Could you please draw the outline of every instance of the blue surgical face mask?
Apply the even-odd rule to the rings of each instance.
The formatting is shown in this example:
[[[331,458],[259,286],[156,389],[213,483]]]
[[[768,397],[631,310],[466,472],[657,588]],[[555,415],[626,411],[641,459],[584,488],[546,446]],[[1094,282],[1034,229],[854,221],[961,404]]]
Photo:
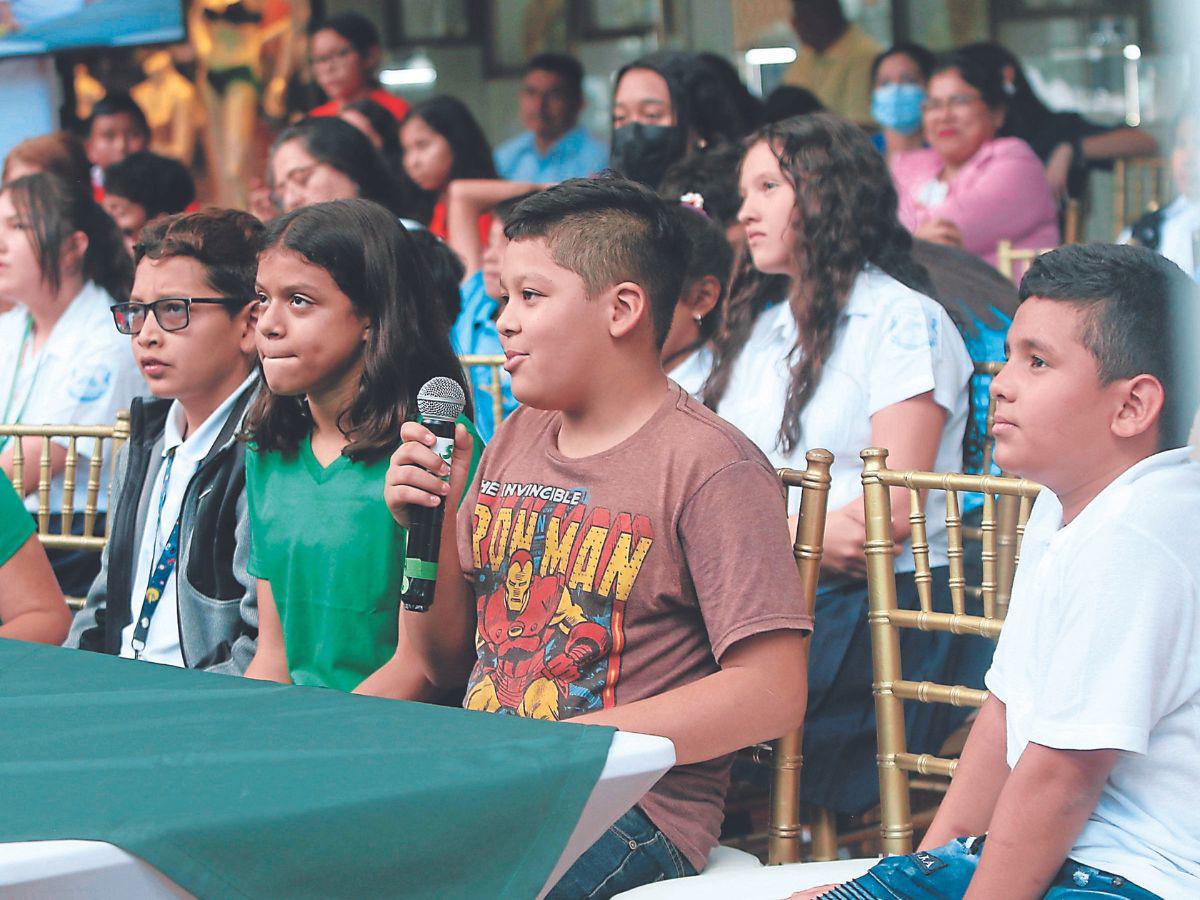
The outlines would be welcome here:
[[[894,83],[875,88],[872,95],[871,116],[883,127],[906,135],[914,134],[921,126],[922,119],[921,106],[926,97],[926,92],[921,86],[909,83]]]

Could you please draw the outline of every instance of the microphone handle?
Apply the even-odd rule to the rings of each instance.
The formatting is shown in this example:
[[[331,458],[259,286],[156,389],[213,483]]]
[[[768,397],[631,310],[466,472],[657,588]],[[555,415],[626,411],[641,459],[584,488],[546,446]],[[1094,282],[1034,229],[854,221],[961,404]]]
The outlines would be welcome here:
[[[401,601],[406,610],[424,612],[432,606],[436,584],[445,503],[447,498],[443,498],[443,502],[434,507],[419,507],[411,510],[407,538]],[[437,439],[433,450],[450,466],[454,444],[455,422],[428,418],[424,423]],[[449,475],[442,480],[449,481]]]

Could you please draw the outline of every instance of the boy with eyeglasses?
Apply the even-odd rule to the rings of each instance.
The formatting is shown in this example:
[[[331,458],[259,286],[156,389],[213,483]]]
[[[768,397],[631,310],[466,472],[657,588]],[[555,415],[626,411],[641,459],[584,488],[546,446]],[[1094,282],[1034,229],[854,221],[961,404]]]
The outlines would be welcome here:
[[[131,437],[116,459],[109,533],[100,571],[71,629],[65,646],[228,674],[241,674],[255,654],[258,626],[255,579],[247,573],[249,527],[245,495],[244,444],[237,439],[243,416],[258,389],[254,336],[254,285],[261,224],[249,214],[232,210],[208,210],[158,219],[144,229],[134,252],[137,266],[131,299],[111,307],[117,331],[131,336],[133,354],[156,400],[134,400],[130,412]]]

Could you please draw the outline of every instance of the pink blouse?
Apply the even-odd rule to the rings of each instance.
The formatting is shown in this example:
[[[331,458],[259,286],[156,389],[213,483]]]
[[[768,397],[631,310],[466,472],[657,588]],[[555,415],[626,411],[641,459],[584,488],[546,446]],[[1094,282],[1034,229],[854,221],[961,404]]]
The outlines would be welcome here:
[[[944,164],[937,152],[929,147],[892,155],[890,166],[899,198],[899,219],[912,232],[929,220],[944,219],[954,223],[961,232],[965,249],[995,266],[997,245],[1003,238],[1011,241],[1016,249],[1038,249],[1056,247],[1060,242],[1057,208],[1040,160],[1026,142],[1009,136],[986,142],[967,162],[947,186],[937,180]]]

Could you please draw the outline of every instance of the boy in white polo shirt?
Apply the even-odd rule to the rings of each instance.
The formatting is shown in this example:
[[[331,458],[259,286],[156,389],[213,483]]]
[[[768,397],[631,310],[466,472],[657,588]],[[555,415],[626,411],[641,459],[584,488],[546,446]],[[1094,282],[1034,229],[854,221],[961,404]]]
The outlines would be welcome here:
[[[1008,362],[991,387],[997,402],[995,458],[1003,469],[1045,484],[1027,525],[1009,613],[986,683],[991,692],[972,731],[948,794],[918,853],[884,860],[862,878],[824,894],[820,888],[803,896],[860,897],[1200,897],[1200,755],[1200,538],[1200,464],[1189,459],[1187,424],[1195,404],[1171,365],[1170,308],[1196,302],[1191,282],[1178,267],[1144,248],[1077,244],[1046,254],[1032,265],[1021,286],[1022,301],[1008,335]]]

